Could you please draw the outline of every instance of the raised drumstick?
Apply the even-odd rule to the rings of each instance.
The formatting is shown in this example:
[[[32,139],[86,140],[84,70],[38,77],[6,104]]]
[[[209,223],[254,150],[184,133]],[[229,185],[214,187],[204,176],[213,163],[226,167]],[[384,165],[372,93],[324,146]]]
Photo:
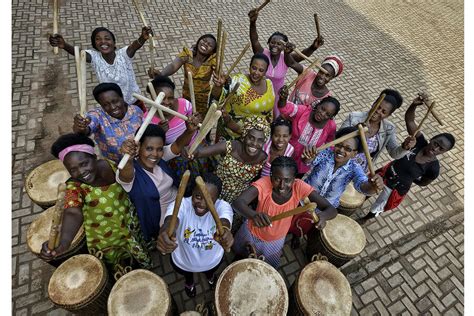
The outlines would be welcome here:
[[[238,64],[249,48],[250,46],[250,42],[246,42],[248,43],[246,45],[237,58],[231,66],[227,72],[227,77],[229,76],[234,69]]]
[[[222,21],[219,17],[218,19],[217,32],[216,51],[216,68],[215,70],[217,74],[220,74],[220,68],[219,70],[220,60],[220,50],[222,39]]]
[[[148,27],[148,23],[147,23],[143,14],[142,11],[141,11],[137,0],[133,0],[133,2],[141,20],[142,24],[146,27]],[[156,47],[156,45],[154,39],[152,35],[150,35],[150,39],[149,37],[151,43],[150,47],[153,47],[154,50]]]
[[[366,125],[369,121],[380,105],[381,103],[384,99],[386,95],[385,93],[384,93],[380,95],[375,104],[371,109],[369,112],[367,117],[363,124]]]
[[[148,87],[152,96],[153,100],[156,102],[158,101],[157,98],[156,92],[153,85],[151,81],[148,83]],[[157,112],[159,116],[161,121],[165,120],[164,114],[163,114],[162,110],[157,108]]]
[[[87,54],[85,50],[81,50],[80,61],[81,81],[81,88],[80,107],[81,115],[84,116],[87,111],[87,100],[86,95],[87,97],[86,89],[87,85],[86,68],[86,60]]]
[[[358,124],[358,128],[359,134],[363,149],[367,162],[368,167],[371,178],[375,175],[375,171],[370,154],[368,146],[364,129],[362,124]]]
[[[435,119],[440,125],[444,125],[443,123],[436,112],[435,113],[434,109],[431,109],[431,113]],[[424,103],[427,108],[429,108],[431,104],[429,106],[425,101]]]
[[[77,81],[78,93],[80,109],[80,115],[84,117],[85,113],[85,112],[82,111],[82,81],[81,62],[81,57],[80,50],[78,46],[74,46],[74,51],[76,66],[76,73]]]
[[[359,133],[358,129],[357,131],[352,132],[343,136],[328,143],[324,144],[316,149],[319,152],[330,147],[342,142],[346,140],[351,138],[358,137],[360,133]],[[368,132],[368,127],[364,127],[364,131]]]
[[[324,69],[321,65],[317,59],[318,63],[314,63],[310,58],[302,53],[299,49],[295,48],[292,50],[299,55],[304,59],[309,62],[312,65],[307,68],[311,68],[315,67],[319,69],[318,70],[328,75],[329,74],[326,69]],[[282,40],[278,41],[283,45],[286,45],[287,43]]]
[[[58,1],[60,0],[53,0],[53,35],[57,34],[58,32],[58,20],[59,10]],[[58,47],[54,47],[53,50],[54,54],[58,55],[59,49]]]
[[[316,59],[297,77],[288,85],[288,91],[295,83],[306,75],[308,71],[318,64],[321,64],[318,62],[320,61]]]
[[[209,120],[212,116],[215,111],[216,111],[218,107],[216,101],[213,101],[209,107],[207,112],[202,122],[202,126],[205,127]]]
[[[168,237],[171,237],[173,234],[176,226],[177,218],[179,210],[187,185],[188,181],[190,177],[190,171],[186,170],[181,179],[176,197],[176,198],[171,219],[168,227],[167,230]]]
[[[65,183],[59,183],[58,188],[57,200],[56,202],[52,220],[49,237],[48,243],[47,245],[49,250],[53,250],[59,246],[59,242],[60,240],[59,235],[60,231],[62,214],[63,214],[64,204],[66,185]]]
[[[220,47],[219,56],[220,54],[219,59],[218,70],[217,74],[219,75],[223,72],[222,71],[224,60],[224,54],[227,37],[227,33],[228,32],[224,31],[222,33],[222,39]]]
[[[196,113],[196,105],[194,89],[193,79],[192,72],[188,71],[187,73],[188,79],[188,83],[191,100],[192,105],[192,109],[193,113]]]
[[[214,112],[209,120],[206,124],[206,125],[201,127],[198,134],[195,138],[193,143],[188,151],[189,155],[192,155],[195,150],[196,150],[198,146],[212,128],[214,126],[215,126],[220,117],[221,117],[222,113],[220,110],[218,110]]]
[[[315,12],[314,17],[316,28],[317,34],[317,38],[320,38],[320,33],[321,35],[320,28],[319,19],[317,14]]]
[[[312,209],[316,209],[317,205],[313,202],[310,203],[285,212],[283,212],[277,215],[270,217],[270,219],[272,222],[280,220],[289,217],[308,211]]]
[[[422,126],[426,119],[427,118],[434,107],[435,105],[435,101],[433,101],[428,109],[427,113],[426,113],[415,132],[410,136],[415,137],[416,137],[417,133],[420,131]]]
[[[265,2],[259,6],[256,10],[257,13],[261,10],[269,3],[270,3],[270,0],[265,0]]]

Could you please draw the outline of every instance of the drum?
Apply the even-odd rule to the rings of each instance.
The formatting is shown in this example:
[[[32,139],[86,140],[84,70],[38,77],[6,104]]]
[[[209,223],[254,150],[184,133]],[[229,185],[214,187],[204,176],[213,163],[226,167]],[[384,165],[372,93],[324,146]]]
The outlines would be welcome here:
[[[39,256],[41,249],[43,243],[49,239],[50,230],[55,207],[50,207],[50,208],[41,213],[30,225],[27,231],[27,245],[31,252],[38,256]],[[87,254],[86,236],[83,227],[81,226],[67,251],[52,260],[47,262],[57,268],[60,264],[76,254]]]
[[[58,184],[66,182],[70,177],[70,175],[60,160],[52,160],[39,166],[29,173],[25,181],[25,190],[32,201],[44,209],[54,205],[57,199]]]
[[[59,266],[54,272],[49,282],[48,289],[49,298],[56,306],[67,310],[76,314],[106,314],[107,300],[112,284],[105,266],[102,261],[92,255],[86,254],[81,254],[70,258]]]
[[[154,273],[143,269],[136,269],[120,277],[113,287],[110,293],[107,304],[107,310],[109,315],[174,315],[176,312],[176,308],[168,289],[167,285],[163,279]]]
[[[338,214],[336,217],[328,221],[322,231],[313,228],[308,235],[307,249],[306,253],[309,261],[314,254],[321,254],[327,257],[329,262],[338,267],[342,266],[360,253],[364,248],[366,244],[366,238],[363,230],[357,222],[346,216]]]
[[[343,193],[340,198],[340,203],[337,209],[338,209],[339,214],[349,216],[351,215],[364,204],[366,197],[365,195],[357,191],[354,186],[352,181],[350,182]]]
[[[305,266],[293,284],[290,290],[290,311],[288,315],[350,315],[352,307],[352,296],[350,284],[344,275],[332,264],[324,260],[316,260]]]
[[[258,259],[244,259],[235,262],[226,267],[220,276],[216,284],[215,295],[215,306],[217,315],[286,315],[288,308],[288,294],[285,282],[277,270],[268,264]]]

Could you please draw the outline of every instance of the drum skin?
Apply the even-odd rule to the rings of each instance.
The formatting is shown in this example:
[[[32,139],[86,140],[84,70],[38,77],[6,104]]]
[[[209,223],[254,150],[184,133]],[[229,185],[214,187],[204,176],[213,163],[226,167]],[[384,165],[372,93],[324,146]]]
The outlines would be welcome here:
[[[365,195],[357,191],[354,187],[353,182],[350,182],[341,196],[339,201],[339,205],[337,208],[339,213],[343,215],[350,216],[364,204],[366,197]]]

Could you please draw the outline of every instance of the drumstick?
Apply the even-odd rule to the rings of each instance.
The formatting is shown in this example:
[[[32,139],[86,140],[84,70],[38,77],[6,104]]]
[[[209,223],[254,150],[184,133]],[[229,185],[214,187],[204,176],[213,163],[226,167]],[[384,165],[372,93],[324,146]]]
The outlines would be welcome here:
[[[204,182],[204,181],[201,176],[198,176],[195,181],[201,191],[202,195],[204,198],[213,218],[215,222],[217,227],[217,231],[219,236],[223,236],[224,234],[224,230],[223,225],[215,208],[215,206]],[[230,252],[230,249],[225,249],[226,252]]]
[[[155,102],[158,102],[156,92],[153,85],[151,81],[148,83],[148,87],[152,96],[153,100],[155,100]],[[165,120],[164,114],[163,114],[162,110],[157,108],[157,112],[159,116],[161,121]]]
[[[53,0],[53,35],[57,34],[58,32],[58,16],[59,12],[58,3],[59,0]],[[54,54],[58,55],[59,49],[58,47],[54,47],[53,50]]]
[[[221,72],[222,72],[224,56],[225,46],[226,45],[227,33],[228,32],[224,31],[222,33],[222,39],[220,47],[220,52],[218,70],[219,70],[217,74],[220,76]]]
[[[315,225],[316,224],[319,222],[319,217],[316,213],[316,209],[312,209],[314,210],[310,210],[309,212],[313,219]],[[307,205],[312,202],[309,199],[309,197],[305,197],[304,200],[304,204]]]
[[[316,59],[297,77],[288,85],[288,89],[289,89],[299,80],[305,76],[307,72],[311,69],[317,64],[320,62]]]
[[[359,130],[352,132],[343,136],[328,143],[324,144],[316,149],[319,152],[330,147],[342,142],[346,140],[351,138],[358,137],[359,135]],[[364,131],[366,132],[368,131],[368,127],[364,127]]]
[[[146,27],[148,27],[148,25],[142,12],[141,11],[137,0],[133,0],[133,2],[141,20],[142,24]],[[151,43],[150,47],[151,47],[155,48],[156,46],[154,39],[152,35],[149,35],[149,38]]]
[[[154,101],[152,105],[152,106],[147,114],[146,118],[143,120],[142,124],[136,134],[134,138],[135,143],[136,142],[140,141],[141,138],[147,127],[150,123],[153,117],[157,110],[157,105],[160,105],[162,101],[165,96],[164,92],[160,92],[156,100],[156,104]],[[130,155],[126,153],[119,162],[118,169],[122,170],[123,169],[130,158]],[[134,95],[136,98],[135,94]]]
[[[364,152],[366,158],[369,171],[371,177],[373,177],[375,175],[375,171],[370,154],[368,146],[364,129],[362,124],[358,124],[358,129],[360,137],[360,138]]]
[[[308,67],[310,68],[315,67],[325,74],[329,75],[329,74],[326,69],[322,68],[322,66],[321,65],[317,63],[313,64],[314,62],[308,57],[302,53],[299,49],[295,48],[292,50],[297,53],[299,55],[304,59],[308,61],[312,66]],[[287,43],[282,40],[279,40],[279,43],[283,44],[281,45],[286,45]],[[317,59],[316,61],[318,61]]]
[[[435,101],[433,101],[428,109],[427,113],[426,113],[415,132],[412,135],[412,137],[416,137],[417,133],[420,131],[423,124],[426,119],[427,118],[434,107],[435,103]]]
[[[246,45],[237,58],[231,66],[227,72],[227,77],[229,76],[234,69],[238,64],[249,48],[250,46],[250,42],[246,42],[248,43]]]
[[[85,50],[81,50],[80,61],[81,61],[80,65],[81,77],[81,87],[80,110],[83,117],[87,111],[87,100],[86,96],[87,96],[86,90],[87,86],[86,71],[86,60],[87,54]]]
[[[320,28],[319,19],[317,14],[315,12],[314,17],[316,28],[317,34],[317,38],[320,38],[320,33],[321,35]]]
[[[56,202],[52,220],[51,225],[48,243],[47,245],[49,250],[53,250],[59,246],[59,229],[61,225],[61,219],[63,211],[66,186],[65,182],[58,185],[57,201]]]
[[[215,111],[216,113],[217,107],[218,107],[216,102],[214,100],[209,107],[207,112],[202,122],[202,125],[204,128],[213,114]]]
[[[309,210],[317,208],[317,204],[313,202],[310,203],[285,212],[283,212],[277,215],[270,217],[270,219],[272,222],[280,220],[289,217],[305,212]]]
[[[224,100],[219,105],[219,109],[222,109],[230,100],[236,93],[240,85],[240,83],[236,83],[233,88]]]
[[[192,109],[193,113],[196,113],[196,103],[195,99],[194,88],[192,72],[188,71],[187,74],[188,78],[188,82],[190,97],[191,97]]]
[[[220,55],[220,49],[222,38],[222,21],[219,17],[218,21],[217,30],[216,53],[216,72],[219,76]]]
[[[219,110],[218,110],[213,113],[212,114],[211,118],[208,120],[207,124],[200,129],[197,136],[195,138],[193,143],[190,148],[188,152],[189,155],[192,155],[195,150],[196,150],[198,146],[202,141],[208,133],[217,122],[223,113]]]
[[[261,10],[269,3],[270,3],[270,0],[265,0],[265,2],[259,6],[256,10],[257,13]]]
[[[187,186],[188,181],[190,177],[190,171],[186,170],[181,179],[176,197],[176,198],[171,219],[168,227],[167,230],[168,237],[172,238],[171,237],[173,234],[176,226],[177,218],[180,206]]]
[[[80,115],[84,117],[85,117],[85,111],[83,111],[82,104],[83,104],[82,97],[82,82],[81,61],[81,55],[80,50],[78,46],[75,46],[74,49],[75,54],[76,70],[77,83],[78,89],[78,93],[80,109]]]
[[[363,124],[366,125],[369,121],[384,99],[386,95],[385,93],[382,93],[377,100],[375,104],[371,109],[369,112],[367,117]]]
[[[431,111],[431,113],[435,119],[440,125],[444,125],[443,123],[436,112],[435,112],[433,108]],[[429,108],[431,106],[429,105],[425,102],[424,101],[425,106]]]

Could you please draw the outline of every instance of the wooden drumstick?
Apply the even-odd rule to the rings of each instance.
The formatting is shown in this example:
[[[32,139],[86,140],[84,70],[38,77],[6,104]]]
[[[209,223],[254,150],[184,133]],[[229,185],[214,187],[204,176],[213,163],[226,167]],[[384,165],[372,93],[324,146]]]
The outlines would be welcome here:
[[[250,42],[247,42],[247,43],[244,48],[241,52],[237,58],[231,66],[227,72],[227,77],[229,76],[234,69],[238,64],[249,48],[250,46]]]
[[[87,111],[87,97],[86,99],[87,94],[86,90],[87,86],[86,61],[87,54],[85,50],[81,50],[80,61],[81,61],[80,65],[81,77],[81,90],[80,107],[81,115],[84,116]]]
[[[317,34],[317,38],[320,38],[321,35],[319,34],[321,34],[320,29],[320,25],[318,16],[315,12],[314,17],[316,28]]]
[[[307,56],[302,53],[299,49],[295,48],[292,50],[312,65],[307,68],[312,68],[314,67],[319,68],[317,69],[325,74],[329,75],[328,71],[326,69],[322,68],[321,63],[316,58],[317,63],[315,63]],[[283,45],[286,45],[287,43],[282,40],[278,41]]]
[[[259,6],[256,10],[257,13],[261,10],[269,3],[270,3],[270,0],[265,0],[265,2]]]
[[[410,136],[415,137],[416,137],[417,133],[420,131],[422,126],[426,119],[427,118],[434,107],[435,105],[435,101],[433,101],[428,109],[427,113],[426,113],[415,132]]]
[[[440,125],[444,125],[443,123],[436,112],[435,113],[434,109],[431,109],[431,113],[435,119]],[[424,104],[427,108],[429,108],[431,104],[429,106],[425,101]]]
[[[76,65],[76,73],[77,81],[78,93],[80,109],[80,115],[84,117],[85,117],[85,112],[83,112],[82,105],[83,104],[82,99],[82,82],[81,61],[81,55],[80,50],[78,46],[74,46],[75,59]]]
[[[201,191],[202,194],[210,211],[213,218],[216,224],[217,230],[219,236],[223,236],[224,234],[224,229],[223,225],[215,208],[214,202],[213,202],[211,197],[208,191],[204,181],[201,176],[198,176],[195,181]],[[226,252],[230,252],[230,249],[225,249]]]
[[[222,71],[224,60],[224,54],[227,37],[227,33],[228,32],[224,31],[222,33],[222,39],[220,47],[220,53],[218,69],[219,70],[217,74],[219,75],[223,72]]]
[[[297,77],[288,85],[288,90],[297,82],[306,75],[309,70],[313,68],[313,67],[319,63],[320,62],[316,59]]]
[[[314,210],[317,206],[315,202],[310,202],[310,203],[285,212],[283,212],[277,215],[270,217],[270,219],[272,222],[280,220],[289,217],[308,211],[312,209]]]
[[[58,1],[60,0],[53,0],[53,36],[58,33],[58,20],[59,10]],[[54,54],[58,55],[59,49],[58,47],[54,47],[53,50]]]
[[[149,124],[150,124],[153,117],[157,110],[157,105],[160,104],[165,96],[164,92],[160,92],[156,100],[156,102],[152,103],[152,106],[147,114],[146,118],[143,120],[142,124],[134,137],[134,142],[139,142],[142,136]],[[130,154],[124,154],[118,165],[118,169],[122,170],[125,166],[127,162],[130,158]]]
[[[150,91],[150,93],[152,97],[155,102],[158,102],[156,92],[153,85],[151,81],[148,83],[148,87]],[[164,114],[163,114],[162,110],[157,108],[157,112],[159,116],[161,121],[165,120]]]
[[[186,170],[181,179],[178,189],[171,219],[168,227],[167,230],[168,237],[172,238],[171,237],[173,234],[176,226],[177,220],[177,218],[179,210],[190,176],[190,171]]]
[[[333,146],[346,140],[351,138],[358,137],[360,133],[359,133],[358,129],[357,131],[352,132],[343,136],[328,143],[324,144],[316,149],[319,152],[323,150]],[[364,127],[364,131],[366,132],[368,131],[368,127]]]
[[[207,112],[202,122],[202,126],[205,127],[207,124],[209,120],[213,114],[217,110],[218,106],[216,102],[217,101],[213,101],[209,107]]]
[[[358,127],[359,134],[363,149],[367,162],[368,167],[371,178],[375,175],[375,170],[373,165],[371,156],[369,150],[363,125],[358,123],[357,127]]]
[[[188,71],[187,74],[188,78],[188,82],[190,97],[191,97],[192,109],[193,113],[196,113],[196,105],[194,89],[193,79],[192,72]]]
[[[137,0],[133,0],[133,2],[141,20],[142,24],[146,27],[148,27],[148,23],[147,23],[143,14],[142,11],[141,11]],[[151,46],[154,50],[156,47],[156,45],[154,39],[152,35],[149,35],[149,38],[151,43],[150,48]]]
[[[216,68],[215,70],[218,75],[220,74],[220,68],[219,70],[220,60],[220,50],[222,38],[222,21],[219,17],[218,21],[217,30],[216,53]]]
[[[59,246],[59,242],[60,240],[59,236],[61,224],[61,220],[64,207],[65,192],[66,188],[66,184],[61,182],[58,186],[57,200],[56,202],[52,220],[49,237],[48,243],[47,245],[49,250],[53,250]]]
[[[377,100],[375,104],[371,109],[369,112],[367,117],[363,124],[366,125],[369,121],[380,105],[381,103],[384,99],[386,95],[385,93],[382,93]]]
[[[222,113],[219,109],[213,113],[211,117],[206,124],[206,125],[201,127],[198,134],[195,138],[193,143],[190,148],[188,152],[189,155],[192,155],[202,141],[212,128],[214,126],[215,126],[220,117],[221,117]]]
[[[316,207],[315,209],[311,210],[308,211],[312,217],[313,220],[315,225],[319,222],[319,217],[316,213]],[[307,205],[312,202],[309,199],[309,197],[305,197],[304,200],[304,204]]]

